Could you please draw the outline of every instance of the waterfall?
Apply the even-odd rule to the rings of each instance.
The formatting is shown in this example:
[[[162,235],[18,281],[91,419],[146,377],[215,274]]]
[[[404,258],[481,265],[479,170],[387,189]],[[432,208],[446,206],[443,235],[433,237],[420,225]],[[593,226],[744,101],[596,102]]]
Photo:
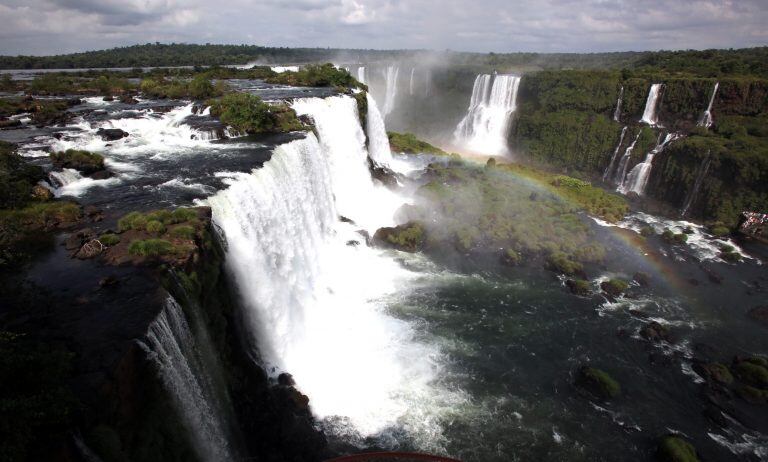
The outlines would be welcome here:
[[[366,82],[365,73],[366,69],[365,66],[359,66],[357,70],[357,80],[361,83],[365,84]]]
[[[604,182],[608,179],[615,163],[628,127],[624,126],[622,129],[620,136],[619,141],[614,151],[611,159],[609,164],[604,173],[602,178]]]
[[[658,101],[661,91],[662,84],[652,84],[650,88],[641,122],[643,122],[653,126],[657,125],[657,109]]]
[[[694,202],[708,171],[711,161],[711,152],[709,149],[702,163],[699,167],[697,173],[693,186],[686,198],[681,212],[681,216],[685,217],[689,209]]]
[[[385,97],[385,101],[383,111],[385,117],[393,111],[395,105],[397,94],[397,84],[399,71],[399,67],[395,66],[388,66],[385,72],[385,80],[386,84]]]
[[[516,99],[520,80],[520,76],[499,74],[498,75],[483,74],[476,76],[468,113],[458,125],[454,133],[456,141],[470,150],[485,154],[496,155],[502,155],[508,153],[507,137],[512,115],[516,109]]]
[[[623,194],[634,192],[640,195],[644,195],[645,189],[649,180],[652,167],[652,162],[656,154],[660,153],[668,144],[680,136],[674,133],[670,133],[665,136],[663,141],[657,144],[657,146],[648,153],[644,161],[635,166],[626,178],[623,183],[618,186],[617,191]]]
[[[142,346],[151,353],[158,365],[162,381],[168,391],[190,434],[192,443],[201,459],[210,462],[236,459],[227,437],[226,422],[216,403],[215,393],[206,373],[200,351],[201,346],[196,343],[182,309],[175,300],[169,296],[163,309],[150,327]]]
[[[707,127],[705,128],[710,128],[713,122],[712,116],[711,112],[715,97],[719,87],[719,82],[716,82],[709,101],[708,106],[699,121],[697,125]]]
[[[409,95],[411,95],[411,97],[414,93],[414,78],[415,68],[412,68],[411,71],[410,76],[409,91]]]
[[[430,96],[431,92],[431,71],[426,69],[425,74],[425,96]]]
[[[332,180],[333,192],[336,198],[335,204],[340,214],[346,217],[354,219],[357,224],[371,233],[381,227],[394,225],[394,213],[404,201],[385,188],[376,186],[370,176],[368,169],[368,153],[365,147],[365,135],[360,125],[354,99],[350,97],[336,97],[324,99],[312,98],[295,100],[293,107],[297,114],[310,116],[314,121],[316,128],[321,135],[319,140],[323,151],[329,158],[329,167]]]
[[[299,114],[312,116],[318,133],[278,147],[265,165],[249,174],[234,174],[227,181],[230,187],[209,198],[215,222],[225,234],[228,245],[226,261],[240,292],[250,325],[267,365],[293,374],[299,388],[309,396],[314,415],[342,425],[351,425],[364,436],[374,435],[388,427],[403,425],[418,433],[420,429],[433,434],[437,427],[425,408],[447,391],[435,391],[433,385],[438,350],[415,340],[411,325],[386,315],[381,308],[385,296],[403,288],[412,275],[385,254],[366,245],[348,246],[348,239],[362,240],[354,225],[337,220],[339,213],[360,224],[370,210],[383,215],[382,221],[389,221],[389,212],[378,207],[367,167],[363,136],[352,97],[298,100],[292,105]]]
[[[630,158],[631,158],[632,152],[642,132],[641,130],[633,141],[627,148],[621,158],[614,177],[614,184],[620,185],[623,183],[626,176]]]
[[[380,166],[391,166],[393,160],[384,121],[379,111],[375,100],[369,92],[367,95],[367,102],[368,110],[366,131],[368,136],[368,149],[370,157],[374,162]]]
[[[623,84],[620,88],[619,96],[618,97],[615,110],[613,116],[614,121],[618,122],[620,121],[621,113],[621,107],[624,89]]]

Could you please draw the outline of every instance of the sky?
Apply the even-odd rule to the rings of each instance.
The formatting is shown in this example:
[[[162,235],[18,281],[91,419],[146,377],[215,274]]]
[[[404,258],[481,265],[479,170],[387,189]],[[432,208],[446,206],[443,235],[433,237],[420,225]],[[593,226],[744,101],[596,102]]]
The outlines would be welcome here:
[[[0,54],[57,54],[152,42],[251,44],[269,46],[396,49],[422,49],[487,52],[594,52],[754,47],[768,45],[768,0],[362,0],[0,0]]]

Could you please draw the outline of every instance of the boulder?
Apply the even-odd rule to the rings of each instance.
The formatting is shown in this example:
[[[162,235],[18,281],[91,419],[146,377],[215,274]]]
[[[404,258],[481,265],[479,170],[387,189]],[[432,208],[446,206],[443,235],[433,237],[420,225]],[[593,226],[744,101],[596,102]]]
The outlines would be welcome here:
[[[621,393],[621,388],[619,383],[615,380],[606,372],[596,368],[584,365],[579,368],[576,375],[575,385],[587,391],[601,399],[606,400],[618,397]]]
[[[31,193],[33,199],[40,201],[48,201],[54,199],[54,194],[47,188],[39,184],[33,186]]]
[[[408,252],[416,252],[422,250],[426,240],[426,234],[423,226],[418,222],[410,222],[394,227],[387,227],[378,229],[375,233],[372,240],[373,244],[382,247],[394,248],[400,250]]]
[[[88,176],[93,179],[98,180],[106,179],[111,178],[114,174],[110,171],[105,169],[103,170],[99,170],[89,174]]]
[[[662,437],[658,445],[656,455],[657,459],[662,462],[699,462],[695,448],[689,443],[677,435],[667,435]]]
[[[134,98],[133,96],[129,95],[124,95],[120,97],[120,102],[124,104],[138,104],[139,101]]]
[[[600,286],[604,292],[612,297],[617,297],[623,294],[629,286],[626,281],[619,279],[610,279],[602,282]]]
[[[591,286],[589,281],[581,279],[568,279],[565,283],[572,294],[583,296],[587,296],[591,294]]]
[[[115,129],[117,128],[109,129],[99,128],[96,134],[101,137],[105,141],[115,141],[123,138],[129,136],[129,134],[121,129]]]
[[[640,335],[645,339],[654,342],[666,341],[670,343],[674,343],[674,339],[671,334],[668,328],[655,321],[652,321],[643,326],[640,331]]]
[[[748,312],[748,316],[753,320],[758,323],[764,325],[762,326],[768,327],[768,305],[760,306],[753,308]]]
[[[279,373],[277,380],[278,380],[278,384],[282,386],[293,386],[295,385],[295,381],[290,373],[285,372],[280,374]]]

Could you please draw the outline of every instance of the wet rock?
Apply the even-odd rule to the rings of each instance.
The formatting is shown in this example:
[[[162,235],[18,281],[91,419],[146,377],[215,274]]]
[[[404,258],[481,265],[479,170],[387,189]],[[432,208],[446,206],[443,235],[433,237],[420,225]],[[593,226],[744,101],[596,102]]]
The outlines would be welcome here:
[[[627,282],[620,279],[610,279],[602,282],[600,286],[603,291],[609,295],[613,297],[617,297],[621,295],[625,292],[628,287]]]
[[[748,316],[753,320],[758,323],[764,325],[762,326],[768,327],[768,305],[764,306],[760,306],[753,308],[748,312]]]
[[[1,119],[0,122],[0,129],[7,128],[14,128],[21,127],[22,125],[21,121],[17,119]]]
[[[104,169],[106,170],[99,170],[92,173],[88,175],[90,178],[98,180],[107,179],[112,177],[113,173],[108,170]]]
[[[372,178],[379,181],[386,186],[392,188],[398,186],[397,178],[394,172],[387,168],[374,165],[371,161],[370,171]]]
[[[75,255],[76,258],[81,259],[88,259],[93,258],[101,254],[105,250],[105,246],[97,239],[92,239],[83,244],[83,245],[78,251]]]
[[[105,96],[104,98],[103,96],[103,101],[107,102],[111,102],[114,101],[114,97],[112,96]]]
[[[71,98],[67,100],[67,104],[70,108],[71,107],[83,104],[83,101],[79,98]]]
[[[621,388],[618,382],[611,377],[608,373],[599,369],[584,365],[577,371],[575,383],[578,387],[587,391],[599,398],[605,400],[617,397],[621,394]]]
[[[113,276],[108,276],[101,278],[99,281],[99,286],[102,287],[108,287],[116,285],[118,282],[117,278]]]
[[[649,287],[650,285],[650,277],[647,273],[641,272],[636,272],[633,276],[633,281],[634,281],[639,285],[642,287]]]
[[[47,188],[39,184],[34,186],[33,186],[31,194],[33,199],[40,201],[48,201],[54,199],[54,194]]]
[[[675,435],[665,435],[659,442],[656,454],[657,459],[662,462],[698,462],[699,460],[695,448],[689,443],[679,436]]]
[[[285,372],[280,374],[279,373],[277,380],[278,380],[278,384],[282,386],[293,386],[296,384],[295,381],[290,373]]]
[[[129,134],[121,129],[114,128],[110,129],[99,128],[96,134],[101,137],[105,141],[115,141],[123,138],[129,136]]]
[[[666,341],[670,343],[674,343],[674,340],[668,328],[655,321],[652,321],[644,326],[640,331],[640,335],[645,339],[649,341],[656,342]]]
[[[719,363],[694,363],[692,367],[695,372],[707,380],[708,382],[712,382],[723,385],[730,385],[734,380],[733,376],[727,366]]]
[[[129,95],[124,95],[120,97],[120,102],[124,104],[138,104],[139,101],[134,98],[133,96]]]
[[[588,281],[581,279],[568,279],[565,283],[572,294],[583,296],[587,296],[591,294],[591,285]]]
[[[374,235],[372,240],[375,245],[382,247],[387,247],[409,252],[416,252],[422,249],[426,240],[426,235],[423,226],[417,222],[411,222],[394,227],[387,227],[378,229]]]
[[[84,208],[84,213],[91,221],[95,222],[99,222],[103,220],[103,214],[102,210],[95,206],[89,205]]]
[[[732,369],[734,374],[739,380],[747,385],[762,389],[768,390],[768,360],[760,357],[740,358],[737,357],[732,364]]]
[[[349,218],[340,215],[339,218],[340,221],[344,223],[356,224],[355,223],[355,222]]]
[[[361,242],[354,240],[350,240],[346,242],[347,247],[348,246],[355,247],[361,244],[359,243]]]

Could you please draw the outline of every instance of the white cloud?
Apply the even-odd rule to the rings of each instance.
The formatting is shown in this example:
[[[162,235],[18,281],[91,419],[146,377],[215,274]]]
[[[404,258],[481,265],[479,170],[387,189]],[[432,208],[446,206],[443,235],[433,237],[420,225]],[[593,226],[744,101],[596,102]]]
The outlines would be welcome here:
[[[764,0],[585,0],[543,0],[536,2],[520,0],[262,0],[258,2],[243,0],[0,0],[0,54],[49,54],[157,41],[182,41],[192,43],[247,43],[275,46],[309,46],[355,48],[424,48],[475,51],[608,51],[763,46],[768,44],[768,6]]]

